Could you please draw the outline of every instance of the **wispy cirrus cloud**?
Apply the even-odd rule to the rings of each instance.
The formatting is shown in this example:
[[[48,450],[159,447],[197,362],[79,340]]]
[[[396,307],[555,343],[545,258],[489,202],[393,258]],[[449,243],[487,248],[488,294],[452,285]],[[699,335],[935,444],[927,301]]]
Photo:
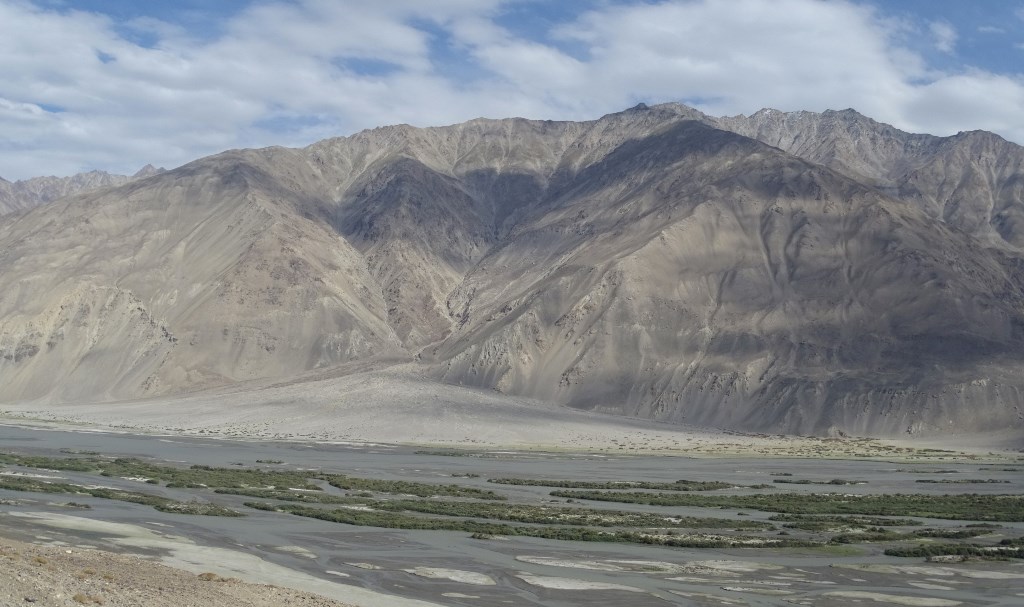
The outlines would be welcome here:
[[[939,21],[934,21],[929,24],[929,28],[934,40],[935,47],[942,52],[951,53],[955,50],[955,46],[958,38],[958,34],[955,28],[947,22]]]

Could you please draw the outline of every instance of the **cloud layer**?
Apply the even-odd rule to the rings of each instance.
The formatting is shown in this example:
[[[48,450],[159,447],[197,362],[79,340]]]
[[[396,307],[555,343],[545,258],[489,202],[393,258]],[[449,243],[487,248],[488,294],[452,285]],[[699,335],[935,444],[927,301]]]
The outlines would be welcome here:
[[[23,0],[0,0],[0,176],[11,179],[43,174],[68,174],[92,168],[128,173],[149,162],[170,167],[222,149],[278,144],[299,145],[388,123],[447,124],[479,116],[585,120],[639,102],[683,101],[714,115],[751,113],[762,107],[815,110],[852,108],[902,129],[943,135],[971,129],[987,129],[1024,143],[1024,76],[968,67],[945,71],[930,65],[924,47],[954,56],[961,33],[948,21],[891,18],[864,4],[810,0],[706,0],[647,3],[601,2],[560,19],[543,19],[544,4],[523,0],[390,0],[386,2],[315,0],[262,2],[227,17],[203,37],[174,22],[145,17],[121,21],[100,14],[49,8]]]

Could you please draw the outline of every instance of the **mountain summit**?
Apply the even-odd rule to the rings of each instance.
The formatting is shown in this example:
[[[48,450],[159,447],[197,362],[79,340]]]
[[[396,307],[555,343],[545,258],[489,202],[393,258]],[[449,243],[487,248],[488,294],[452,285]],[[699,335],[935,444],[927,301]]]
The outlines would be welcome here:
[[[129,399],[212,388],[251,379],[292,378],[361,361],[390,364],[446,383],[484,387],[597,411],[758,431],[886,435],[1024,428],[1024,148],[979,131],[945,138],[905,133],[849,110],[819,113],[763,110],[751,116],[712,118],[684,105],[642,105],[591,122],[478,119],[442,128],[384,127],[295,149],[233,150],[163,172],[145,169],[124,185],[73,194],[0,220],[0,399],[9,400],[85,401]]]

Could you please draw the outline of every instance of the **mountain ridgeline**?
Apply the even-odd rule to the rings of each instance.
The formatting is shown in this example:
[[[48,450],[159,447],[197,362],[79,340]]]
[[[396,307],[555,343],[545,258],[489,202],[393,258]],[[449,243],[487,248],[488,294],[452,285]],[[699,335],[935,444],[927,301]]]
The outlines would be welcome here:
[[[125,184],[136,179],[144,178],[163,171],[147,164],[132,176],[118,175],[96,170],[67,177],[37,177],[12,183],[0,177],[0,215],[22,211],[73,194],[95,190],[105,187],[112,187]]]
[[[759,112],[749,117],[712,118],[680,104],[635,107],[591,122],[480,119],[442,128],[384,127],[295,149],[233,150],[114,187],[85,191],[0,219],[0,400],[87,401],[133,399],[212,388],[251,379],[292,378],[358,361],[394,364],[442,382],[481,387],[595,411],[754,431],[885,436],[1024,428],[1024,149],[983,131],[944,137],[908,134],[853,112]]]

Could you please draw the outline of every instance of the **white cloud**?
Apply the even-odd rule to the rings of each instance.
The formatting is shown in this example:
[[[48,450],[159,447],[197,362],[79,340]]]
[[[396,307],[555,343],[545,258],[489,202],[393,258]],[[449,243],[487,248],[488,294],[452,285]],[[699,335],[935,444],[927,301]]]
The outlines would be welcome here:
[[[952,53],[955,49],[956,42],[958,38],[957,32],[952,25],[946,22],[934,21],[929,24],[929,29],[932,36],[935,47],[939,50],[945,53]]]
[[[1024,106],[1024,87],[1020,81],[1007,77],[978,71],[969,73],[945,77],[914,89],[912,97],[906,100],[905,112],[911,116],[920,116],[924,118],[921,130],[926,130],[927,123],[952,125],[959,124],[958,130],[978,130],[1005,131],[1007,118]],[[1015,133],[1020,137],[1024,132],[1019,130]]]
[[[500,16],[514,0],[393,0],[371,4],[352,0],[267,1],[255,4],[221,25],[214,39],[200,40],[181,27],[149,18],[119,24],[99,14],[42,9],[23,0],[0,0],[0,133],[0,177],[21,178],[44,173],[67,174],[94,167],[129,173],[147,162],[170,167],[226,148],[277,144],[297,145],[387,123],[446,124],[484,115],[564,119],[591,118],[644,101],[690,100],[711,114],[751,113],[762,107],[815,110],[852,108],[901,128],[945,134],[982,127],[1024,143],[1019,117],[1024,84],[1019,77],[984,72],[944,73],[929,68],[922,57],[900,42],[916,25],[885,19],[867,5],[843,1],[789,0],[701,0],[648,3],[604,3],[566,23],[527,38],[501,26]],[[949,24],[931,23],[926,27],[938,49],[953,51],[957,33]],[[143,32],[156,43],[143,47],[121,34]]]
[[[773,106],[782,109],[819,109],[857,105],[868,114],[888,105],[906,78],[923,76],[923,67],[914,57],[890,55],[886,30],[873,20],[868,10],[851,4],[783,0],[773,3],[750,0],[727,2],[673,3],[631,6],[587,14],[577,23],[563,30],[563,35],[586,44],[590,50],[587,81],[601,84],[599,92],[624,102],[627,95],[639,93],[648,98],[712,99],[703,108],[713,113],[735,113]],[[851,91],[874,91],[869,99],[852,98]]]
[[[980,26],[976,29],[979,33],[988,34],[999,34],[1006,33],[1005,29],[995,26],[986,25],[984,26]]]

